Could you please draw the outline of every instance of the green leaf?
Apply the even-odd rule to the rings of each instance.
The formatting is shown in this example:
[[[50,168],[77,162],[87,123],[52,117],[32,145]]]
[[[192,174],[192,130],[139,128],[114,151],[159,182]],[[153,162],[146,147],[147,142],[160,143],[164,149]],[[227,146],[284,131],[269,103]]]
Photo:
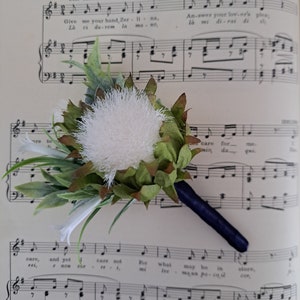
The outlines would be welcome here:
[[[14,164],[2,177],[3,178],[12,172],[22,167],[31,164],[33,164],[44,163],[36,166],[43,166],[60,167],[58,168],[64,167],[68,167],[76,169],[79,165],[70,160],[62,159],[46,156],[37,156],[39,157],[35,157],[23,160],[18,163]]]
[[[34,212],[34,214],[36,214],[42,210],[48,208],[52,208],[64,205],[64,204],[68,203],[68,200],[60,198],[59,195],[60,194],[64,192],[60,190],[61,191],[56,191],[51,193],[44,197],[42,201],[39,203]]]
[[[115,84],[122,88],[124,88],[125,84],[124,76],[120,73],[119,73],[115,79],[114,77]]]
[[[131,194],[135,192],[136,190],[133,189],[124,184],[118,184],[112,187],[112,189],[114,194],[119,197],[123,199],[127,199],[132,198]]]
[[[177,169],[177,176],[176,181],[178,181],[192,179],[192,178],[189,172],[188,171],[184,171],[180,169]]]
[[[84,65],[76,61],[72,60],[63,60],[62,62],[71,65],[69,66],[74,66],[80,69],[84,70]]]
[[[63,118],[64,122],[63,123],[69,132],[73,132],[77,130],[78,128],[78,118],[79,120],[82,116],[84,112],[83,109],[80,108],[74,104],[73,103],[73,102],[69,100],[67,107],[67,108],[63,113]]]
[[[55,177],[50,174],[46,171],[42,169],[41,168],[41,173],[45,179],[47,181],[55,185],[59,185],[57,186],[61,185],[60,182],[57,181]]]
[[[191,151],[192,155],[192,159],[193,158],[203,150],[200,148],[193,148]]]
[[[114,200],[114,196],[115,195],[111,194],[109,195],[101,201],[99,205],[98,206],[98,207],[102,207],[106,205],[111,204]]]
[[[184,92],[183,94],[179,96],[179,97],[172,107],[171,110],[176,120],[177,120],[181,127],[185,125],[184,124],[183,115],[185,111],[186,102],[186,96]]]
[[[185,168],[190,162],[192,158],[192,154],[190,149],[189,148],[189,147],[186,143],[180,150],[177,162],[177,167],[180,168]]]
[[[68,192],[60,194],[59,195],[60,198],[65,199],[69,201],[76,201],[85,200],[91,198],[92,198],[98,195],[98,191],[94,190],[94,192],[90,191],[82,190],[78,190],[80,191],[72,192]]]
[[[83,177],[80,177],[73,179],[71,184],[69,187],[69,191],[71,192],[75,192],[75,191],[83,188],[88,185],[92,183],[103,183],[102,180],[102,178],[95,173],[91,173]]]
[[[131,200],[126,203],[126,204],[122,209],[117,215],[114,219],[109,229],[109,233],[111,232],[112,228],[117,221],[124,212],[134,203],[135,199],[133,197]]]
[[[172,162],[176,162],[177,158],[177,154],[175,150],[170,142],[166,142],[162,141],[156,144],[154,150],[154,155],[159,161],[160,162],[164,160],[167,160]]]
[[[101,62],[99,54],[99,41],[97,37],[96,39],[93,46],[91,53],[88,55],[87,64],[93,70],[101,70]]]
[[[64,186],[65,187],[69,187],[71,184],[72,179],[72,175],[74,172],[72,169],[71,171],[63,172],[56,174],[53,175],[54,179],[58,181],[60,185]]]
[[[170,138],[171,141],[173,146],[176,150],[177,151],[179,151],[180,147],[185,143],[184,140],[184,138],[174,118],[164,122],[160,129],[160,133],[162,137],[162,138],[166,137]]]
[[[177,172],[175,168],[170,174],[165,173],[164,171],[158,170],[155,177],[154,182],[160,186],[163,187],[167,187],[174,184],[175,181],[177,177]]]
[[[144,90],[147,95],[155,95],[157,89],[157,85],[156,82],[153,77],[151,77],[146,86]]]
[[[129,88],[127,89],[131,89],[134,88],[134,84],[133,79],[131,74],[130,74],[127,79],[126,79],[124,83],[124,87]]]
[[[145,163],[144,162],[140,162],[139,167],[137,168],[135,176],[137,184],[141,186],[141,185],[150,184],[152,183],[152,176],[151,176],[147,167]]]
[[[86,75],[87,79],[86,85],[89,87],[95,92],[98,87],[99,87],[104,90],[106,89],[100,84],[99,78],[94,72],[88,65],[85,65],[84,67],[84,71]]]
[[[138,200],[145,202],[147,202],[157,196],[161,188],[158,184],[154,184],[150,185],[143,185],[139,192],[131,194],[133,195],[131,196],[135,198]]]
[[[138,186],[135,179],[135,175],[137,170],[135,168],[131,167],[127,168],[129,169],[123,170],[119,170],[116,172],[115,179],[118,183],[119,182],[123,183],[131,187],[136,187]]]
[[[35,182],[30,182],[19,185],[15,187],[17,191],[18,191],[31,198],[41,198],[48,194],[53,192],[57,190],[57,189],[50,185],[44,182],[37,181]]]
[[[50,135],[45,129],[44,132],[46,135],[51,141],[58,149],[59,150],[67,154],[65,155],[67,156],[70,152],[70,151],[65,145],[61,144],[58,140],[57,133],[55,138]]]
[[[167,187],[163,187],[163,191],[175,202],[178,203],[179,200],[178,197],[176,190],[174,186],[175,185],[171,185]]]

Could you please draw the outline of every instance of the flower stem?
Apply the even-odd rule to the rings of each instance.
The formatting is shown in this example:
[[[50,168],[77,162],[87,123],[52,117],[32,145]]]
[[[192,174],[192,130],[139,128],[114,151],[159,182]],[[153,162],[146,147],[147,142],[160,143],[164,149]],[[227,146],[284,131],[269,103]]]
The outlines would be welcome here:
[[[243,252],[247,251],[248,246],[248,242],[242,234],[236,229],[218,212],[199,196],[195,192],[184,180],[179,182],[175,183],[175,188],[181,202],[188,206],[190,208],[201,218],[209,225],[214,229],[233,247],[239,252]]]

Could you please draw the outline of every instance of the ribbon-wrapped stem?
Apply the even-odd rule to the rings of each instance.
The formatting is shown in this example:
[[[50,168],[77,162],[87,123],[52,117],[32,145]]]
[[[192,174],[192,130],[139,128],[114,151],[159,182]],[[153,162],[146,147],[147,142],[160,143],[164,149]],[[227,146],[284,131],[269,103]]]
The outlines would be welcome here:
[[[209,225],[219,233],[227,242],[239,252],[243,252],[247,251],[248,246],[248,242],[245,237],[226,220],[218,211],[213,208],[205,201],[198,195],[195,192],[189,184],[184,181],[179,182],[175,183],[175,188],[181,202],[190,208],[202,219]]]

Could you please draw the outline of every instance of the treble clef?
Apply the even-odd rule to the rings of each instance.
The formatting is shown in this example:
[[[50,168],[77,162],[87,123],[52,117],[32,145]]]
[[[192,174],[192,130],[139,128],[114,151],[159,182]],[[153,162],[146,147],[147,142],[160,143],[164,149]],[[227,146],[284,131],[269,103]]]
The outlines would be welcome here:
[[[13,135],[13,137],[18,137],[18,136],[20,133],[20,129],[19,127],[21,123],[19,118],[16,123],[17,124],[12,124],[14,125],[12,129]]]
[[[44,15],[45,13],[45,17],[48,21],[49,20],[52,14],[52,8],[51,10],[52,6],[52,1],[50,1],[48,6],[45,10]]]
[[[52,52],[52,47],[51,49],[52,41],[50,38],[47,45],[45,48],[45,56],[46,58],[50,57],[50,55]]]
[[[20,250],[20,246],[19,248],[20,242],[22,246],[24,245],[24,240],[22,240],[20,241],[19,238],[17,238],[13,246],[12,247],[13,256],[17,256]]]
[[[20,286],[19,284],[20,280],[18,275],[15,280],[15,281],[12,286],[13,294],[18,294],[19,289],[20,291]]]

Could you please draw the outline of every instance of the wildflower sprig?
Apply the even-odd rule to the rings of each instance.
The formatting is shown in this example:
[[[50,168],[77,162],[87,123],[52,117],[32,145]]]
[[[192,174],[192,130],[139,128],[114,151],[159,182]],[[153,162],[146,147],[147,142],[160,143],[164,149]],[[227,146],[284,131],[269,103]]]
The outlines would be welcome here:
[[[70,100],[62,115],[63,121],[53,123],[54,136],[48,135],[57,149],[34,147],[31,141],[24,142],[23,148],[43,155],[24,160],[14,165],[5,175],[25,165],[33,164],[39,169],[44,180],[25,183],[15,187],[17,190],[26,196],[41,200],[35,210],[35,214],[43,209],[61,206],[71,202],[72,206],[69,221],[61,228],[61,237],[68,240],[73,229],[86,218],[80,234],[80,238],[87,225],[103,206],[115,203],[122,199],[128,200],[123,208],[113,221],[112,226],[134,201],[142,201],[147,208],[150,202],[162,189],[173,201],[178,202],[178,196],[174,183],[191,178],[189,174],[185,169],[195,155],[201,152],[199,148],[191,148],[191,145],[197,144],[199,140],[190,134],[190,129],[187,123],[186,97],[183,93],[170,109],[164,106],[156,96],[157,85],[154,79],[150,78],[144,89],[140,90],[136,87],[131,76],[126,79],[120,74],[115,79],[111,76],[109,68],[105,71],[102,69],[97,40],[85,65],[72,61],[67,62],[82,69],[86,76],[87,93],[85,101],[80,101],[77,105]],[[49,166],[54,171],[50,174],[45,170]]]

